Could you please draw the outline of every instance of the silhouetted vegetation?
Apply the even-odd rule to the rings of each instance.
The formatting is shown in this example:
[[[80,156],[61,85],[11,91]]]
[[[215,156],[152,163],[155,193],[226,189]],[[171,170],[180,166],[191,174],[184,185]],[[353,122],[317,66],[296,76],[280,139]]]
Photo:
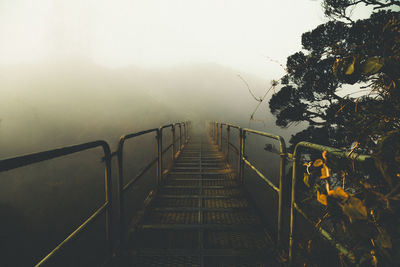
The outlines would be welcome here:
[[[322,4],[329,21],[302,35],[303,50],[288,57],[286,66],[287,74],[281,79],[282,89],[273,95],[269,103],[271,112],[276,115],[276,124],[283,127],[302,122],[307,122],[309,127],[291,137],[291,148],[300,141],[307,141],[347,149],[349,155],[355,152],[372,155],[375,163],[375,170],[361,171],[350,162],[336,159],[328,154],[311,154],[311,161],[304,163],[304,180],[301,184],[304,204],[308,212],[313,213],[313,218],[332,232],[337,239],[348,246],[350,252],[355,254],[355,262],[364,266],[398,266],[400,262],[398,253],[400,245],[400,215],[400,76],[400,22],[399,1],[385,0],[380,1],[326,0]],[[352,8],[357,8],[363,4],[374,7],[370,18],[354,21],[349,14]],[[310,255],[311,238],[302,245],[306,254]],[[338,256],[343,266],[346,262],[341,252]]]

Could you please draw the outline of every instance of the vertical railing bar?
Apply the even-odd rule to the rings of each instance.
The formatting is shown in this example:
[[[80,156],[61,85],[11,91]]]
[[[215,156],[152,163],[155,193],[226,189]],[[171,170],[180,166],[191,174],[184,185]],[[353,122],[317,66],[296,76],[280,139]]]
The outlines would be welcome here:
[[[238,149],[238,168],[237,166],[238,171],[237,175],[238,179],[238,182],[240,182],[240,179],[242,164],[241,165],[242,159],[242,130],[243,129],[239,128],[239,137],[238,144],[239,142]]]
[[[294,209],[295,199],[295,192],[296,180],[297,172],[296,174],[297,164],[297,153],[296,148],[293,154],[292,177],[291,199],[290,212],[290,224],[289,245],[289,265],[290,267],[293,263],[293,259],[294,255],[293,255],[294,235],[295,213]]]
[[[186,126],[185,122],[181,123],[183,124],[183,145],[186,144]]]
[[[226,153],[225,158],[226,156],[226,160],[229,164],[229,139],[230,127],[228,124],[226,127]]]
[[[219,147],[222,153],[223,150],[222,137],[222,133],[223,125],[221,122],[220,127],[220,134],[219,139],[220,137],[219,145]]]
[[[108,202],[108,206],[106,210],[106,239],[108,242],[108,246],[110,258],[113,256],[113,240],[112,235],[113,237],[112,228],[113,230],[112,217],[112,188],[111,167],[111,153],[109,150],[109,153],[105,153],[105,161],[106,165],[105,172],[105,194],[106,202]]]
[[[285,193],[287,183],[285,179],[286,157],[287,157],[286,146],[285,142],[283,138],[279,136],[278,139],[280,146],[280,168],[279,185],[278,212],[278,222],[277,242],[278,248],[282,248],[282,240],[283,222],[282,218],[283,214],[283,210],[284,206],[288,206],[283,204],[284,200],[285,201],[290,199],[286,197],[286,191]]]
[[[216,133],[215,142],[218,147],[219,135],[219,129],[218,125],[219,125],[217,121],[215,128],[216,126]]]
[[[119,209],[119,240],[120,244],[124,242],[125,230],[125,224],[124,226],[125,216],[124,200],[123,189],[123,149],[124,137],[122,136],[119,141],[118,146],[117,154],[118,168],[118,174],[117,185],[118,190],[117,194]]]
[[[180,123],[179,125],[179,151],[181,151],[182,147],[182,127]]]
[[[156,178],[157,182],[156,183],[157,187],[159,185],[161,181],[162,171],[162,127],[161,127],[157,129],[157,138],[156,136],[157,142],[157,153],[158,157],[157,168],[156,174],[157,172]]]
[[[241,140],[242,138],[241,145],[241,155],[242,153],[241,162],[241,166],[240,179],[242,184],[244,184],[244,163],[243,159],[245,158],[245,144],[246,136],[246,132],[247,131],[243,130],[242,131]]]
[[[172,142],[172,161],[176,160],[175,159],[176,148],[175,141],[175,126],[174,124],[171,128]]]

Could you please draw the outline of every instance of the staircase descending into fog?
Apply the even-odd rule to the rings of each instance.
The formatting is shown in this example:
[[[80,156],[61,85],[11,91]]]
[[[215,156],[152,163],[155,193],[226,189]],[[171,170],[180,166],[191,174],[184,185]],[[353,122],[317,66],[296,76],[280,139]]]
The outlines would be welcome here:
[[[209,122],[204,133],[196,132],[190,122],[180,122],[125,135],[120,138],[117,150],[112,153],[108,143],[101,140],[0,160],[0,174],[32,164],[61,157],[96,148],[102,148],[101,161],[105,164],[104,185],[105,200],[91,215],[56,247],[36,252],[37,256],[28,260],[37,266],[66,266],[149,267],[178,266],[221,267],[246,266],[250,267],[296,265],[295,248],[301,248],[298,240],[311,233],[318,233],[328,242],[330,247],[337,250],[351,262],[355,259],[354,253],[335,239],[331,231],[325,229],[302,209],[301,200],[296,199],[296,179],[303,179],[303,172],[299,171],[301,148],[319,155],[324,151],[335,157],[349,160],[353,167],[374,166],[371,156],[351,153],[335,148],[304,142],[297,143],[293,154],[287,153],[284,139],[280,136],[224,123]],[[269,163],[279,168],[279,177],[273,181],[266,177],[249,159],[246,152],[246,139],[251,135],[260,138],[256,146],[265,145],[265,137],[279,145],[279,149],[268,143],[264,149],[279,156],[279,162]],[[124,144],[134,139],[139,143],[144,140],[135,138],[145,135],[156,138],[156,156],[144,166],[136,166],[138,162],[128,158],[129,154],[124,153]],[[91,234],[92,246],[77,245],[84,232],[94,228],[92,224],[95,220],[99,221],[97,231]],[[23,258],[33,254],[22,246],[16,250]],[[154,153],[154,139],[150,137],[146,152]],[[287,163],[292,160],[291,179],[285,174]],[[127,177],[125,168],[133,167],[138,173]],[[296,214],[301,214],[303,223],[295,223]],[[130,206],[133,202],[127,193],[134,194],[136,203]],[[313,230],[306,230],[304,222],[311,226]],[[138,157],[144,157],[140,151],[134,151]],[[249,181],[258,181],[250,187]],[[81,200],[71,200],[76,204]],[[66,210],[67,215],[74,211]],[[112,179],[112,172],[117,175]],[[50,233],[39,233],[46,236]],[[105,236],[100,231],[105,231]]]
[[[187,144],[155,196],[147,208],[142,219],[130,232],[129,239],[109,266],[169,266],[174,267],[189,266],[278,266],[272,255],[274,246],[266,233],[261,220],[241,186],[234,171],[226,161],[224,155],[212,141],[206,136],[193,136]]]

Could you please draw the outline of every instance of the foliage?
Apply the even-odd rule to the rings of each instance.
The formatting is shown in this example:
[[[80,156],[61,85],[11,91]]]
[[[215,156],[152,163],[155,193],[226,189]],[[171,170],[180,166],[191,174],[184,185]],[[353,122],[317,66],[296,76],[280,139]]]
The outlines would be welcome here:
[[[291,137],[291,150],[300,140],[347,149],[349,154],[356,152],[371,155],[374,160],[367,170],[359,170],[350,162],[331,157],[325,153],[321,157],[313,154],[313,160],[305,163],[303,181],[303,202],[311,213],[322,208],[323,214],[314,214],[315,220],[323,221],[339,240],[343,241],[356,256],[356,263],[367,266],[400,265],[398,252],[400,245],[400,175],[400,13],[389,8],[400,8],[400,2],[393,0],[326,0],[322,2],[326,14],[331,20],[302,35],[303,50],[288,57],[286,66],[287,74],[281,79],[282,89],[273,95],[269,103],[271,112],[276,116],[276,124],[282,127],[288,127],[294,123],[307,122],[309,127]],[[351,20],[351,10],[361,4],[373,6],[374,11],[369,18],[356,21]]]

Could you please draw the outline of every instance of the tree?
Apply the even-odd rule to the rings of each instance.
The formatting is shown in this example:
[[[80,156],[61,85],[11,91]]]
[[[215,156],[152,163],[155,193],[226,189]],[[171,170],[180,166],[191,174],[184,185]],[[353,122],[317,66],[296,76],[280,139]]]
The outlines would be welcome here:
[[[302,35],[303,50],[288,57],[286,66],[287,74],[280,80],[283,86],[279,92],[273,95],[269,103],[271,112],[277,116],[276,124],[282,127],[287,127],[294,123],[308,122],[309,128],[292,138],[291,143],[296,143],[298,135],[311,141],[320,140],[326,145],[343,146],[348,146],[355,141],[359,142],[366,147],[373,147],[376,143],[377,139],[384,134],[400,127],[400,88],[400,39],[399,35],[400,21],[400,13],[389,10],[381,10],[372,14],[370,18],[353,22],[345,22],[335,19],[319,26],[315,29]],[[324,2],[326,14],[338,16],[347,13],[343,11],[358,2],[378,2],[373,1],[328,0]],[[356,89],[344,95],[342,87],[346,85],[360,85]],[[400,6],[400,2],[388,1],[380,1],[377,7],[386,6],[389,2]],[[324,141],[318,138],[322,130],[327,137]],[[363,96],[353,97],[355,93]]]
[[[400,12],[393,10],[400,7],[400,0],[324,0],[323,7],[329,21],[302,35],[303,50],[288,57],[286,67],[287,73],[280,81],[283,87],[270,99],[269,106],[271,111],[276,117],[276,124],[282,127],[288,127],[294,123],[307,122],[309,127],[291,137],[291,150],[300,140],[337,147],[358,149],[373,156],[377,172],[367,175],[354,171],[354,167],[341,162],[333,170],[334,160],[323,154],[324,160],[316,159],[313,165],[311,161],[305,166],[316,166],[314,171],[308,167],[304,177],[303,194],[308,196],[305,200],[313,199],[326,208],[326,212],[337,234],[342,234],[342,239],[353,245],[351,249],[358,255],[358,263],[376,266],[378,262],[388,265],[400,265],[400,259],[395,250],[399,249],[398,240],[400,233],[399,226],[400,198]],[[351,17],[351,10],[362,4],[372,6],[374,10],[369,18],[355,21]]]

